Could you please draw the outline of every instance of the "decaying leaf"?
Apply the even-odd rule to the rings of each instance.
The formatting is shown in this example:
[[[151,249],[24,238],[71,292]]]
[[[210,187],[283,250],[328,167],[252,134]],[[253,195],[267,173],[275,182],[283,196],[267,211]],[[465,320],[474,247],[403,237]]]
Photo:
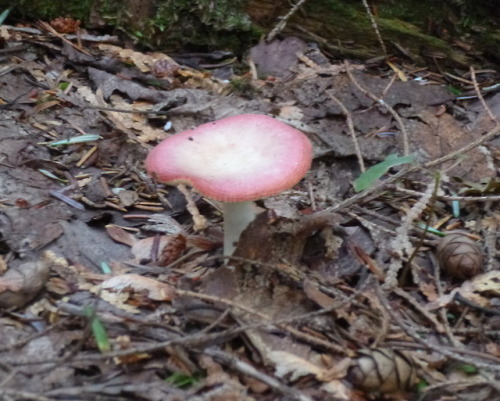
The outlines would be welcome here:
[[[332,298],[320,291],[318,287],[315,283],[310,280],[306,279],[304,282],[304,291],[308,298],[315,302],[323,308],[329,308],[334,306],[337,302]]]
[[[109,291],[120,292],[124,292],[145,293],[152,301],[171,301],[175,294],[175,290],[171,285],[149,278],[134,274],[124,274],[122,275],[115,276],[102,282],[101,288]]]
[[[143,227],[144,230],[152,231],[167,234],[178,234],[184,232],[184,228],[172,217],[165,214],[153,214],[148,217],[148,223],[150,224],[145,224]]]
[[[475,277],[471,280],[473,288],[478,292],[483,293],[485,292],[497,297],[500,296],[500,270],[494,270]]]
[[[118,46],[106,44],[100,44],[99,47],[102,51],[106,52],[113,57],[117,57],[126,62],[131,62],[144,73],[151,71],[155,64],[160,61],[167,62],[173,66],[179,67],[179,65],[170,57],[164,53],[154,53],[148,54],[135,51],[131,49],[126,49]]]
[[[137,239],[130,233],[126,231],[122,228],[118,226],[110,224],[105,227],[108,234],[114,241],[130,246],[133,246],[137,241]]]
[[[448,294],[444,294],[435,301],[428,304],[427,307],[430,311],[445,306],[454,301],[457,294],[481,307],[490,307],[491,303],[489,298],[484,295],[500,296],[500,271],[494,270],[477,276],[470,280],[465,281],[460,287],[453,290]]]
[[[289,380],[294,381],[304,376],[311,375],[315,377],[319,381],[323,382],[322,389],[327,392],[334,395],[340,399],[351,399],[350,395],[351,391],[347,387],[340,379],[346,376],[349,365],[351,361],[350,358],[345,358],[337,363],[333,368],[323,367],[320,361],[316,364],[297,355],[284,351],[272,351],[267,354],[271,361],[275,364],[276,374],[279,378],[290,374]]]
[[[473,196],[479,196],[492,195],[500,193],[500,180],[496,177],[486,177],[488,178],[481,179],[479,183],[473,183],[467,182],[463,183],[468,187],[462,189],[459,191],[460,195]]]
[[[270,351],[267,355],[270,360],[274,363],[276,371],[276,375],[281,378],[287,375],[290,375],[290,380],[294,381],[301,377],[308,375],[320,376],[324,369],[314,364],[303,358],[288,352],[282,351]]]

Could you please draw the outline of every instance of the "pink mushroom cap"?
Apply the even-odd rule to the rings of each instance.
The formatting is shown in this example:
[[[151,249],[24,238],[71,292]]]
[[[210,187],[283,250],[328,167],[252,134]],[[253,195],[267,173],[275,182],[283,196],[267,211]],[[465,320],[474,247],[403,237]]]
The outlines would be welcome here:
[[[202,125],[196,128],[176,134],[164,140],[150,152],[145,162],[147,171],[160,182],[175,184],[183,183],[190,185],[207,197],[224,202],[237,202],[254,200],[277,194],[292,187],[302,179],[310,167],[312,158],[312,147],[308,138],[301,132],[271,117],[255,114],[241,114]]]

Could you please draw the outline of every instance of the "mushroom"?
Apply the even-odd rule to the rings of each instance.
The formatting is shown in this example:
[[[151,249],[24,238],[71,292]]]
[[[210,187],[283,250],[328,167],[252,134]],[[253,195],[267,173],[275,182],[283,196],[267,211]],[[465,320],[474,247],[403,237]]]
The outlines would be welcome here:
[[[241,114],[201,125],[197,128],[179,133],[169,137],[156,146],[149,154],[145,162],[148,172],[159,181],[170,184],[188,184],[206,197],[222,202],[224,217],[224,256],[231,256],[241,233],[255,217],[253,201],[262,198],[277,194],[292,187],[302,179],[310,167],[312,158],[312,146],[307,137],[301,132],[269,116],[254,114]]]

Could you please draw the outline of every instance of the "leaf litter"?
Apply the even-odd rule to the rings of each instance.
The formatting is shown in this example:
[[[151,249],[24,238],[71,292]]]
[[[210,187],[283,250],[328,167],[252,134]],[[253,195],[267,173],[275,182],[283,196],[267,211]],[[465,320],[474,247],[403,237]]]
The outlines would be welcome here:
[[[140,52],[88,40],[80,48],[61,34],[49,37],[40,31],[25,33],[2,27],[6,48],[30,42],[26,50],[2,57],[0,76],[0,307],[1,397],[11,399],[101,399],[119,395],[128,399],[155,400],[197,399],[393,400],[491,400],[499,398],[499,224],[498,193],[500,93],[493,91],[462,101],[445,88],[450,79],[427,68],[417,69],[395,58],[385,65],[334,64],[317,48],[295,38],[252,49],[249,73],[235,75],[229,81],[217,78],[217,71],[199,71],[176,62],[166,54]],[[148,178],[142,164],[148,151],[162,138],[215,119],[244,112],[274,115],[307,134],[314,146],[313,168],[296,188],[259,203],[263,211],[241,236],[230,268],[221,260],[221,206],[187,188],[166,187]],[[479,275],[453,275],[436,250],[440,238],[431,229],[445,233],[458,229],[468,233],[468,249],[481,249]],[[491,87],[491,73],[475,73],[475,85]],[[458,212],[452,212],[452,202],[458,202]],[[281,57],[267,57],[271,51]]]

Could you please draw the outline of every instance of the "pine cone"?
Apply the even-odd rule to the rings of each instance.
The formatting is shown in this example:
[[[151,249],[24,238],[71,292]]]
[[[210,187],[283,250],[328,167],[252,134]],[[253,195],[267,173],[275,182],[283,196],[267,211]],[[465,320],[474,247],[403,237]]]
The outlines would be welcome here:
[[[483,271],[483,255],[479,246],[463,232],[452,232],[441,239],[437,248],[437,257],[442,270],[452,277],[462,280],[475,276]]]
[[[360,356],[355,360],[355,364],[351,369],[349,373],[349,378],[355,387],[367,392],[392,393],[405,391],[415,384],[416,380],[416,370],[411,359],[400,351],[383,348],[378,348],[359,351]]]

